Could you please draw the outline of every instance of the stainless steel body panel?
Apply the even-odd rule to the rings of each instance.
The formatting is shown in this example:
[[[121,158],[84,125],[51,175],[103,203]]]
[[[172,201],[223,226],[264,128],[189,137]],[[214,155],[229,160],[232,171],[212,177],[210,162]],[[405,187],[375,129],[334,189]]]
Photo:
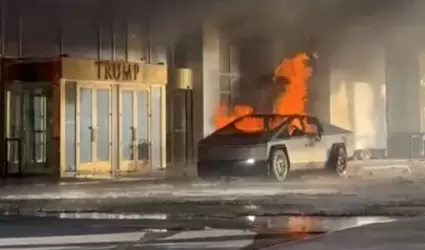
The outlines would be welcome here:
[[[307,147],[308,142],[308,138],[306,137],[298,137],[300,138],[282,139],[275,139],[268,143],[268,154],[270,154],[274,147],[285,146],[288,153],[288,155],[291,165],[300,164],[308,164],[309,162],[309,153],[311,152],[311,148]]]
[[[332,146],[336,144],[344,144],[346,148],[348,157],[353,156],[353,147],[351,143],[352,139],[352,134],[348,133],[343,133],[339,134],[323,135],[320,141],[314,141],[314,138],[304,136],[287,139],[272,139],[267,145],[267,154],[269,155],[273,147],[285,146],[292,168],[298,169],[324,167],[329,158]]]
[[[235,165],[237,161],[245,161],[249,159],[257,161],[262,161],[267,166],[269,157],[274,148],[286,148],[292,170],[324,168],[329,159],[331,151],[334,145],[344,145],[349,158],[354,154],[353,136],[352,132],[326,123],[322,124],[314,117],[311,124],[316,124],[318,133],[316,135],[303,133],[298,136],[292,135],[291,137],[288,132],[289,124],[285,123],[278,127],[267,130],[263,133],[256,134],[244,133],[243,131],[231,130],[230,134],[219,130],[218,132],[203,140],[198,145],[198,163],[205,166],[203,170],[208,169],[208,171],[219,171],[219,166],[225,164]],[[303,119],[303,116],[288,116],[288,120],[293,119]],[[264,117],[269,117],[274,115],[264,115]],[[212,161],[220,161],[220,163],[215,162],[212,165]],[[254,115],[260,118],[261,115]],[[235,174],[233,170],[231,174]]]
[[[228,161],[239,160],[245,160],[249,159],[262,160],[267,159],[267,149],[265,143],[260,145],[256,145],[250,146],[251,145],[237,146],[215,145],[208,146],[204,145],[199,146],[198,151],[198,161],[205,161],[218,160],[223,161],[230,160]]]

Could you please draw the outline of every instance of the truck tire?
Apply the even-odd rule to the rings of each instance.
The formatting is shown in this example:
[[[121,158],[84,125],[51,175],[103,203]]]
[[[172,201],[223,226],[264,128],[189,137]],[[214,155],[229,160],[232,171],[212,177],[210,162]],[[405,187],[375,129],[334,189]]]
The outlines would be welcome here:
[[[328,169],[337,176],[342,177],[347,177],[347,165],[348,159],[346,150],[344,145],[334,145],[331,150],[328,163]]]
[[[285,151],[281,149],[277,149],[272,152],[270,156],[270,162],[269,160],[271,176],[275,181],[281,182],[285,181],[286,178],[289,172],[289,164],[290,166],[289,160]]]

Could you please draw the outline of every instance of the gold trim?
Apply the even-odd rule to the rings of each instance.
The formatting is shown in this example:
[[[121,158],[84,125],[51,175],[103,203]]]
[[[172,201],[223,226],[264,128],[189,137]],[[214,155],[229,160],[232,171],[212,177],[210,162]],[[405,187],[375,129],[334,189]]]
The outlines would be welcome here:
[[[152,169],[152,128],[151,124],[152,110],[151,90],[150,88],[145,90],[146,92],[146,111],[147,115],[146,126],[147,138],[149,147],[148,150],[148,161],[146,165],[148,165],[145,167]]]
[[[97,172],[96,166],[97,164],[97,142],[98,138],[97,133],[98,129],[97,124],[97,96],[97,90],[95,85],[93,85],[88,87],[89,90],[90,88],[91,94],[91,108],[92,128],[91,126],[92,134],[91,148],[92,154],[92,158],[91,156],[93,167],[92,171],[95,173]]]
[[[137,90],[134,90],[132,93],[133,106],[132,110],[133,122],[131,130],[132,130],[132,148],[133,162],[132,164],[135,172],[138,170],[138,156],[137,152],[138,146],[138,142],[137,129],[138,119],[137,94]]]
[[[112,129],[113,123],[113,116],[112,118],[113,112],[113,90],[112,85],[108,85],[109,93],[109,110],[108,123],[109,123],[108,127],[109,131],[108,130],[109,135],[108,142],[109,143],[108,147],[109,151],[108,153],[110,165],[110,175],[114,174],[113,173],[113,167],[114,163],[113,158],[113,133],[112,134],[113,128]]]
[[[159,84],[166,85],[168,78],[168,70],[166,65],[155,65],[151,64],[119,61],[94,60],[71,58],[61,58],[62,69],[61,74],[61,78],[74,79],[78,81],[84,81],[88,80],[97,81],[113,81],[118,83],[129,82],[136,82],[140,84]]]
[[[134,92],[136,97],[135,101],[135,105],[138,109],[135,109],[135,125],[137,133],[137,139],[136,148],[135,159],[137,163],[137,171],[142,172],[151,171],[150,157],[151,159],[150,144],[150,133],[149,128],[150,118],[150,114],[148,102],[149,102],[150,89],[146,87],[139,87]],[[138,146],[140,142],[142,130],[148,137],[142,139],[147,140],[148,146],[148,157],[147,161],[140,160]],[[139,124],[139,114],[143,108],[146,115],[146,117],[142,117],[143,119],[143,124]],[[139,108],[139,100],[140,96],[139,93],[143,93],[144,97],[144,103]]]
[[[5,94],[6,96],[6,138],[10,138],[10,134],[11,120],[10,121],[11,117],[11,91],[9,90],[7,90]],[[9,149],[8,152],[10,152]],[[8,157],[7,159],[9,159]]]
[[[162,86],[161,89],[161,168],[164,169],[166,168],[166,153],[167,155],[166,148],[167,150],[166,141],[167,126],[166,113],[166,90],[165,86]]]
[[[76,108],[75,106],[76,112],[76,133],[75,131],[76,150],[75,154],[76,154],[75,170],[77,177],[80,167],[80,145],[81,141],[80,136],[81,118],[80,114],[81,110],[80,97],[81,94],[80,87],[77,82],[76,85]]]
[[[137,82],[121,82],[119,83],[111,81],[93,81],[89,80],[79,81],[65,78],[60,80],[64,86],[67,81],[76,83],[76,146],[76,177],[108,175],[112,178],[111,174],[138,173],[142,173],[153,170],[152,165],[152,126],[151,122],[152,110],[152,104],[151,87],[159,87],[161,94],[161,139],[160,166],[162,169],[166,168],[166,87],[162,84],[141,84]],[[93,127],[97,127],[98,123],[96,109],[97,111],[97,89],[109,89],[109,106],[110,118],[109,127],[109,152],[110,162],[101,162],[97,161],[97,150],[98,144],[92,143],[92,156],[93,162],[89,163],[81,163],[81,152],[80,154],[81,142],[80,134],[81,132],[81,105],[80,101],[81,95],[81,88],[91,89],[92,93],[92,123]],[[139,127],[146,127],[147,139],[149,143],[148,156],[148,161],[139,161],[138,152],[137,147],[133,147],[133,158],[129,161],[123,161],[123,143],[122,139],[123,125],[122,118],[123,102],[122,91],[131,91],[133,98],[133,127],[137,129]],[[146,91],[146,106],[147,118],[146,123],[141,126],[138,123],[139,112],[141,107],[138,107],[139,101],[139,91]],[[66,169],[65,146],[63,141],[66,141],[64,130],[61,136],[61,146],[62,150],[61,159],[64,169]],[[137,140],[133,142],[133,146],[137,146],[142,131],[138,131],[137,136]],[[65,116],[65,112],[61,112],[61,118],[64,122]],[[66,97],[61,96],[62,101]]]
[[[119,121],[119,132],[118,136],[119,136],[118,140],[119,142],[118,147],[119,157],[118,168],[118,172],[128,172],[134,170],[134,160],[124,160],[123,157],[123,151],[124,147],[123,143],[123,129],[124,131],[123,124],[123,91],[132,91],[135,89],[125,86],[118,86],[118,98],[119,98],[118,102],[119,108],[118,106],[119,113],[118,117]],[[133,99],[134,97],[134,92],[132,92],[133,95]],[[133,126],[134,124],[134,117],[133,118]],[[133,106],[134,104],[134,99],[133,100]],[[133,115],[134,115],[134,111],[133,111]],[[133,109],[134,110],[134,106]]]
[[[143,86],[131,84],[123,84],[123,86],[118,86],[118,116],[119,122],[118,135],[119,139],[118,148],[119,155],[118,168],[118,173],[131,172],[135,172],[139,173],[149,171],[151,170],[150,157],[151,157],[150,146],[149,144],[149,149],[148,162],[139,162],[138,157],[138,142],[140,138],[140,131],[138,131],[139,124],[138,123],[139,110],[138,103],[138,91],[145,91],[147,99],[146,102],[147,113],[148,115],[146,122],[146,131],[148,135],[148,140],[150,143],[151,137],[150,126],[150,106],[148,105],[150,100],[150,90],[147,86]],[[122,142],[123,134],[123,118],[122,113],[123,105],[122,98],[123,91],[128,91],[132,93],[133,100],[132,101],[133,106],[132,113],[133,117],[132,128],[135,134],[135,141],[132,142],[133,150],[133,156],[131,160],[123,160],[123,140]]]
[[[66,82],[63,78],[59,81],[60,101],[60,121],[59,127],[60,125],[60,157],[59,161],[60,163],[60,176],[63,177],[66,171],[66,164],[67,160],[66,151],[66,123],[65,125],[66,117]],[[54,102],[53,105],[55,105]]]
[[[106,174],[110,176],[112,172],[112,148],[111,150],[112,142],[112,128],[111,130],[112,122],[112,116],[111,118],[112,110],[112,90],[111,85],[97,84],[92,82],[88,83],[83,81],[77,83],[78,94],[76,104],[77,102],[78,126],[78,132],[77,136],[78,140],[77,144],[78,146],[77,150],[78,154],[77,171],[76,171],[78,176],[87,175],[102,175]],[[91,142],[91,157],[92,161],[88,163],[81,163],[80,149],[81,143],[80,135],[81,127],[81,102],[80,104],[81,90],[82,88],[91,90],[91,96],[92,108],[91,112],[92,120],[92,131],[94,137],[95,135],[94,141]],[[108,137],[109,145],[109,161],[98,161],[97,148],[98,150],[98,115],[96,111],[98,110],[97,105],[97,90],[108,90],[109,104],[109,111],[108,109],[109,117],[109,139]]]

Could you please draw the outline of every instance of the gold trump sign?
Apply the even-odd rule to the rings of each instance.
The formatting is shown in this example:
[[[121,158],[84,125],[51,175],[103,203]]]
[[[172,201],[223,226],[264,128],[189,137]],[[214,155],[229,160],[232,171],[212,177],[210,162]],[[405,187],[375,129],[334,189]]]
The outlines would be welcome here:
[[[148,84],[167,84],[167,67],[164,65],[155,65],[118,61],[109,61],[103,60],[99,61],[68,58],[62,58],[62,78],[77,80],[92,80],[103,81],[126,82],[140,82]]]
[[[111,81],[109,80],[120,81],[137,81],[138,76],[140,72],[140,65],[136,63],[119,62],[107,61],[96,61],[95,64],[97,72],[97,80],[104,80]]]

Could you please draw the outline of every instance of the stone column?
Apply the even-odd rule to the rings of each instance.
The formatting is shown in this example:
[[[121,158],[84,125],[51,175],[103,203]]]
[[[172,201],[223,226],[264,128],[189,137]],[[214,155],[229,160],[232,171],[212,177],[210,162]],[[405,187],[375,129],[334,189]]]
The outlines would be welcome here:
[[[215,113],[220,101],[220,79],[219,75],[220,71],[220,31],[219,26],[215,23],[205,23],[203,29],[202,54],[202,91],[201,95],[202,99],[203,129],[203,137],[207,136],[215,130]]]
[[[399,40],[396,36],[391,39],[391,43],[387,45],[386,52],[386,74],[387,114],[388,130],[389,134],[388,143],[388,156],[395,158],[406,158],[410,157],[410,139],[413,134],[420,132],[420,87],[419,58],[419,50],[414,37],[403,35],[402,37],[399,33]],[[411,34],[416,34],[412,30],[406,27],[399,28],[400,32]],[[419,150],[415,142],[414,148]],[[418,139],[414,139],[419,143]]]

